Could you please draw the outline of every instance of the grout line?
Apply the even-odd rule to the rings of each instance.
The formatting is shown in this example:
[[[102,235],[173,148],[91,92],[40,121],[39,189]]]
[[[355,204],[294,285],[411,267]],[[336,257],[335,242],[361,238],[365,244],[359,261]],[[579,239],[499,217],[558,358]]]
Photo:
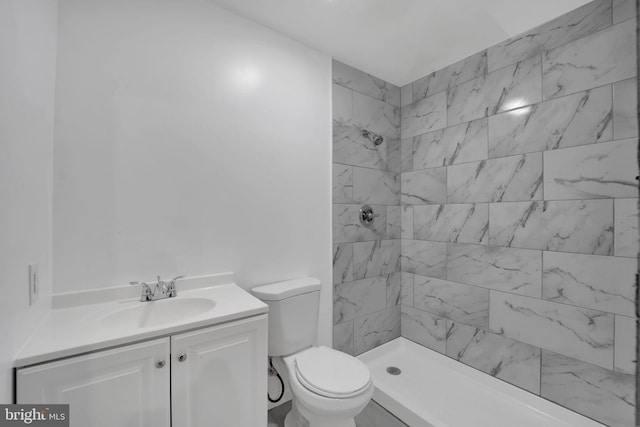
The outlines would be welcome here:
[[[616,211],[615,207],[616,203],[615,204],[616,199],[613,199],[612,206],[612,241],[611,245],[612,249],[612,256],[616,257],[615,256],[616,229],[615,225],[616,223]]]
[[[453,167],[461,165],[465,165],[479,163],[483,161],[487,162],[492,161],[497,161],[517,157],[528,156],[541,153],[551,153],[566,150],[578,149],[585,147],[592,147],[598,145],[617,143],[627,141],[631,142],[637,140],[638,136],[634,137],[603,140],[582,144],[572,146],[526,152],[524,153],[514,153],[503,156],[490,157],[481,159],[449,164],[445,166],[434,166],[425,168],[415,169],[411,171],[402,172],[405,173],[417,172],[427,170],[438,169],[442,167]]]
[[[414,278],[417,276],[426,278],[446,281],[460,285],[466,286],[489,291],[490,293],[495,292],[512,295],[514,296],[527,298],[575,308],[579,308],[608,314],[630,318],[635,318],[634,316],[608,311],[601,309],[596,309],[568,303],[549,300],[535,296],[532,296],[505,290],[493,288],[477,284],[466,283],[449,279],[444,279],[417,273],[408,273],[413,274]],[[414,287],[415,285],[415,279],[414,281]]]
[[[542,250],[540,259],[541,263],[540,275],[539,280],[540,278],[540,295],[539,299],[544,300],[543,296],[544,294],[544,271],[545,273],[544,265],[545,251],[543,251]]]
[[[541,102],[537,104],[539,104],[543,102],[545,102],[544,91],[544,52],[540,52],[538,55],[540,56],[540,92],[541,98],[540,96]]]
[[[375,101],[381,102],[390,106],[394,108],[401,108],[400,104],[397,106],[386,99],[381,99],[371,95],[372,94],[364,92],[355,89],[341,82],[337,82],[333,80],[333,75],[332,77],[332,85],[336,85],[351,91],[367,97]],[[391,84],[383,80],[379,79],[388,84]],[[358,71],[362,71],[360,70],[356,69]]]
[[[487,322],[487,330],[490,331],[491,329],[491,301],[492,291],[493,290],[489,289],[488,302],[488,306],[487,311],[488,309]]]
[[[520,62],[525,61],[539,54],[543,55],[543,59],[545,54],[553,50],[557,49],[561,47],[565,47],[570,44],[584,39],[611,29],[611,28],[621,24],[627,20],[614,24],[613,21],[613,7],[611,7],[611,24],[599,29],[572,40],[564,42],[555,46],[546,48],[541,52],[520,60],[516,62],[503,66],[489,72],[492,73],[498,70],[511,66]],[[520,37],[526,34],[525,32],[520,34],[506,40],[505,41],[511,40],[515,38]],[[626,20],[634,19],[635,18],[630,18]],[[568,24],[569,26],[572,24]]]
[[[355,193],[356,195],[355,188],[355,168],[354,166],[350,166],[351,170],[351,199],[355,204]]]
[[[615,359],[616,351],[616,344],[615,346],[616,340],[615,341],[616,332],[615,334],[616,328],[617,318],[614,314],[613,319],[613,338],[612,342],[613,358],[613,366],[612,370],[615,371],[616,369],[616,357]]]
[[[332,164],[335,165],[348,166],[353,168],[368,169],[366,170],[378,171],[382,173],[390,173],[399,174],[402,172],[398,172],[390,169],[383,169],[367,166],[356,165],[337,161],[332,161]]]
[[[458,126],[481,120],[487,120],[500,115],[506,114],[517,109],[530,107],[553,102],[564,98],[571,97],[608,86],[612,86],[616,83],[631,79],[624,79],[598,86],[591,87],[587,89],[583,89],[579,91],[543,100],[537,103],[533,103],[529,105],[519,107],[515,109],[500,112],[496,114],[475,119],[469,120],[442,128],[416,135],[412,138],[420,137],[429,134],[434,133]],[[619,139],[613,138],[609,140],[602,140],[593,142],[586,144],[581,144],[573,146],[554,149],[549,149],[520,153],[513,153],[503,156],[488,157],[485,159],[476,160],[476,161],[501,158],[546,151],[554,151],[558,149],[570,148],[593,144],[618,140],[628,139],[630,138],[621,138]],[[461,164],[473,162],[471,161],[467,162],[455,163],[457,164]]]
[[[615,10],[615,3],[614,5],[615,0],[611,0],[609,1],[611,12],[610,26],[616,25],[615,24],[614,12]],[[637,6],[637,2],[635,1],[634,2]]]
[[[544,152],[540,155],[541,159],[541,173],[540,175],[542,180],[541,185],[541,197],[543,202],[546,202],[545,195],[545,184],[544,173],[545,169],[544,164],[545,152]]]
[[[541,396],[542,394],[542,348],[538,347],[539,357],[539,390],[538,395]]]
[[[445,202],[423,203],[417,204],[413,203],[397,204],[389,204],[365,202],[360,202],[346,203],[340,202],[331,204],[335,206],[347,206],[360,207],[364,204],[369,204],[373,207],[405,207],[409,206],[414,207],[448,205],[454,205],[458,206],[462,205],[483,204],[497,205],[533,203],[540,202],[568,203],[587,202],[593,202],[611,200],[637,200],[639,197],[601,197],[603,198],[579,199],[548,199],[544,200],[540,199],[518,200],[508,201],[498,201],[500,202],[482,200],[459,202]]]
[[[611,131],[613,140],[617,139],[616,138],[616,133],[615,116],[616,110],[615,105],[616,107],[615,101],[616,103],[615,90],[615,83],[611,83],[611,90],[610,94],[611,98]],[[636,107],[635,106],[636,110],[638,109],[637,105]],[[637,83],[637,78],[636,80],[636,85]]]

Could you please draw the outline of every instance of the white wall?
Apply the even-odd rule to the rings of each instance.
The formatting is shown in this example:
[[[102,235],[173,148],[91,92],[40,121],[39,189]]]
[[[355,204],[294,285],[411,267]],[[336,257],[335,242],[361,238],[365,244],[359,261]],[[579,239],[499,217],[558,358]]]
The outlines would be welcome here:
[[[317,276],[324,282],[321,342],[331,344],[331,277],[330,171],[331,159],[330,58],[202,0],[64,0],[60,1],[54,161],[54,291],[61,292],[123,284],[131,280],[151,280],[158,274],[166,277],[179,274],[196,275],[233,270],[241,287],[307,275]]]
[[[57,0],[2,0],[0,4],[0,403],[12,402],[12,359],[48,307],[51,290],[51,232],[53,141],[53,123],[56,44]],[[36,305],[28,307],[28,264],[38,263],[42,296]]]

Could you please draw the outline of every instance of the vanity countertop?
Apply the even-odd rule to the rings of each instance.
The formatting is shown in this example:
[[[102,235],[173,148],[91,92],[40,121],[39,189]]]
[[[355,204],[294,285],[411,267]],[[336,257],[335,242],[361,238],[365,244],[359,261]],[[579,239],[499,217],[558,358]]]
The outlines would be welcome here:
[[[139,288],[125,287],[83,293],[54,299],[53,307],[14,359],[14,367],[22,367],[66,357],[205,327],[266,313],[269,307],[233,282],[225,283],[233,275],[218,275],[185,280],[177,283],[178,296],[164,300],[147,302],[139,302]],[[118,295],[117,299],[101,303],[95,301],[97,294],[101,297]],[[179,300],[179,311],[166,310]],[[190,313],[191,303],[201,312]]]

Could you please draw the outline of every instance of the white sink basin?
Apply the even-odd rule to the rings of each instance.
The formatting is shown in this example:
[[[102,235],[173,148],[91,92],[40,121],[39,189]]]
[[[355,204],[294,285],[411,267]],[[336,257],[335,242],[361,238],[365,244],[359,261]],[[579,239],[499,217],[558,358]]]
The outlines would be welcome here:
[[[181,323],[195,317],[205,314],[214,308],[216,304],[214,300],[207,298],[174,297],[156,301],[144,302],[139,302],[134,306],[120,309],[106,316],[102,319],[102,323],[109,328],[129,328],[133,327],[138,328],[145,328],[154,327],[171,323]]]

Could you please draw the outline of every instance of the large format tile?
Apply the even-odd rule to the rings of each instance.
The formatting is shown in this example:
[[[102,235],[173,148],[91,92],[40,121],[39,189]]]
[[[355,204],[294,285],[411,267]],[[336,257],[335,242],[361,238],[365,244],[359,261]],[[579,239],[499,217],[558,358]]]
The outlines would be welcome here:
[[[495,71],[486,75],[452,88],[448,91],[447,104],[447,116],[448,124],[451,125],[489,116],[505,111],[536,103],[541,101],[541,78],[540,55]]]
[[[386,138],[382,145],[387,145],[387,169],[394,172],[398,173],[402,171],[402,165],[401,140],[396,138]]]
[[[611,85],[555,99],[493,116],[489,118],[489,157],[496,157],[555,149],[611,140],[613,136],[612,115],[612,100]]]
[[[399,270],[400,262],[400,253],[401,247],[400,240],[380,240],[380,241],[353,243],[354,275],[355,280],[371,277],[390,274]]]
[[[388,170],[387,155],[388,157],[386,142],[378,146],[373,146],[368,139],[364,138],[361,134],[361,130],[351,124],[333,120],[333,162],[348,165],[353,165],[378,169]]]
[[[506,40],[488,49],[489,70],[491,71],[541,53],[545,51],[588,35],[611,25],[611,0],[597,0],[550,21],[532,30]]]
[[[334,244],[343,243],[365,241],[381,240],[387,238],[386,210],[386,206],[372,206],[375,213],[381,215],[375,219],[372,227],[366,227],[361,224],[359,218],[361,205],[348,205],[333,205],[333,240]]]
[[[635,316],[635,274],[637,270],[637,263],[635,259],[605,256],[588,255],[545,251],[543,255],[543,299],[603,311],[631,316]]]
[[[443,91],[450,87],[452,87],[481,76],[486,73],[487,65],[487,51],[481,51],[464,59],[419,79],[413,82],[412,100],[416,101]]]
[[[422,205],[413,207],[414,235],[415,239],[459,243],[486,244],[488,239],[489,217],[488,204],[447,204],[443,205]]]
[[[349,243],[347,244],[338,244],[333,246],[333,283],[335,284],[353,281],[353,244]]]
[[[401,206],[401,239],[413,239],[414,235],[414,207],[409,205]]]
[[[412,204],[416,205],[422,204],[445,203],[447,188],[446,186],[447,172],[445,167],[401,173],[401,195],[400,200],[403,205]]]
[[[341,86],[336,85],[332,85],[332,115],[333,119],[342,123],[351,123],[353,116],[353,92],[350,90]]]
[[[411,306],[413,306],[414,300],[414,274],[406,272],[401,272],[401,304]]]
[[[544,152],[544,192],[545,200],[553,200],[636,197],[638,193],[638,181],[634,178],[638,175],[637,152],[638,143],[636,138],[630,139]]]
[[[413,83],[409,83],[401,88],[401,107],[403,107],[412,103],[413,103],[412,84]]]
[[[636,21],[628,20],[610,28],[559,47],[543,54],[543,94],[546,99],[580,91],[631,78],[636,75],[636,46],[635,37]]]
[[[466,285],[444,280],[414,275],[414,298],[413,307],[454,321],[484,329],[488,329],[489,319],[489,290],[481,287]]]
[[[638,119],[637,96],[637,83],[635,78],[615,83],[613,86],[614,90],[613,95],[613,119],[614,135],[615,139],[621,139],[634,137],[638,137]]]
[[[392,84],[356,69],[338,61],[334,60],[332,66],[332,79],[334,84],[343,86],[364,94],[376,99],[387,102],[395,106],[400,106],[400,89]]]
[[[413,138],[413,170],[416,170],[486,159],[488,142],[487,119],[480,119],[425,134]]]
[[[542,153],[534,153],[525,155],[486,160],[447,167],[447,203],[497,202],[504,201],[542,200]]]
[[[541,297],[541,283],[542,255],[540,251],[470,245],[449,244],[447,251],[447,271],[446,278],[453,281],[498,290],[536,297]]]
[[[387,294],[387,308],[401,304],[402,296],[402,272],[396,272],[388,275],[386,284]]]
[[[637,16],[636,3],[634,0],[613,0],[613,23],[616,24],[623,21]]]
[[[638,198],[631,199],[619,199],[615,200],[615,249],[614,254],[617,256],[636,258],[640,250],[639,246],[638,215]]]
[[[353,321],[349,321],[347,322],[338,324],[334,326],[333,331],[333,348],[339,351],[352,355],[354,354],[353,343],[354,338],[354,334]]]
[[[354,167],[352,183],[353,187],[353,198],[355,203],[362,204],[394,205],[398,205],[400,200],[400,175],[394,172],[376,170],[366,168]]]
[[[386,239],[401,239],[401,206],[386,206]]]
[[[386,276],[380,276],[371,278],[344,283],[334,285],[334,324],[342,323],[386,308]]]
[[[357,127],[371,131],[388,138],[400,138],[400,108],[358,93],[354,91],[353,96],[353,122]],[[374,144],[369,142],[371,148]]]
[[[408,138],[442,128],[446,126],[446,94],[442,92],[401,108],[401,134],[403,138]]]
[[[541,396],[547,399],[613,427],[629,427],[634,425],[635,407],[634,376],[621,374],[567,357],[542,350]]]
[[[408,138],[400,140],[401,152],[401,164],[400,168],[401,172],[409,172],[413,170],[413,154],[414,138]]]
[[[465,364],[473,367],[493,376],[525,389],[535,394],[539,394],[540,388],[540,349],[535,347],[475,328],[458,323],[452,323],[449,327],[447,333],[447,355]]]
[[[401,332],[403,337],[436,351],[444,354],[446,350],[446,319],[403,305],[401,308]]]
[[[614,361],[615,371],[628,374],[635,375],[636,371],[636,336],[637,320],[633,317],[628,317],[616,315],[615,318],[615,359]]]
[[[516,295],[493,291],[490,296],[490,330],[503,336],[549,350],[609,369],[613,369],[614,329],[614,315],[607,313]]]
[[[354,353],[357,355],[390,341],[400,336],[400,306],[393,306],[393,307],[374,313],[359,318],[354,321]]]
[[[445,278],[447,250],[445,243],[414,240],[403,240],[401,246],[401,267],[402,271],[430,277],[441,278]]]
[[[332,173],[332,193],[333,203],[353,203],[353,168],[349,166],[337,164],[333,164]]]
[[[613,255],[613,200],[596,200],[555,201],[491,204],[489,208],[490,212],[489,244],[501,246],[573,252],[602,255]]]

